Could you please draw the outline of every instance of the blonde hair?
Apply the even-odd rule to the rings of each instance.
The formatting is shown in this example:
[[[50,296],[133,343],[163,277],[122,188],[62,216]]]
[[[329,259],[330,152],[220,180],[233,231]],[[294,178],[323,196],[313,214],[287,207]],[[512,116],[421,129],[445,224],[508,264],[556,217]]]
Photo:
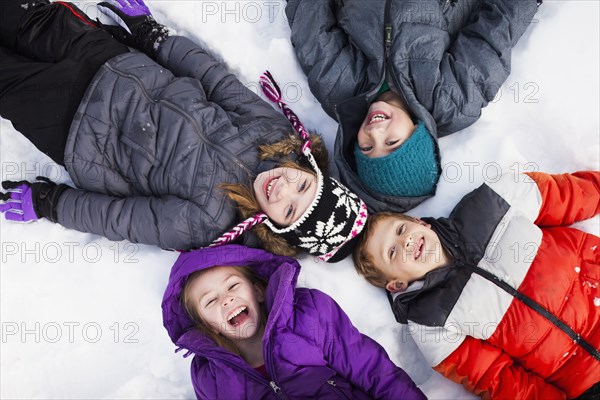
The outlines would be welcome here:
[[[262,211],[254,194],[252,187],[240,183],[230,184],[223,183],[220,186],[225,192],[229,199],[236,203],[238,209],[243,219],[245,219]],[[265,224],[259,224],[252,229],[266,250],[272,253],[279,255],[294,257],[298,255],[299,251],[296,247],[291,245],[281,236],[273,232]],[[295,134],[272,144],[264,144],[259,147],[259,158],[262,160],[286,156],[293,152],[301,155],[300,151],[303,141]],[[320,136],[315,133],[311,134],[312,153],[320,169],[324,175],[327,173],[328,165],[328,154]],[[287,161],[277,165],[280,167],[298,169],[311,174],[315,177],[315,172],[310,167],[291,161]]]
[[[362,275],[368,282],[377,287],[385,288],[390,279],[375,265],[372,255],[368,253],[367,248],[368,242],[374,229],[379,222],[390,218],[395,219],[416,222],[415,218],[405,214],[389,212],[382,212],[373,215],[368,218],[362,233],[353,252],[353,259],[355,268],[358,274]]]
[[[234,342],[211,329],[206,322],[202,320],[196,309],[194,300],[191,296],[191,285],[195,280],[200,278],[208,270],[217,266],[197,271],[189,275],[186,282],[183,290],[180,299],[188,317],[194,322],[194,327],[210,338],[220,347],[222,347],[237,355],[242,356]],[[230,266],[240,273],[254,285],[258,285],[264,294],[268,283],[254,271],[250,268],[245,266]],[[262,323],[266,323],[267,317],[266,308],[262,304],[260,311]]]

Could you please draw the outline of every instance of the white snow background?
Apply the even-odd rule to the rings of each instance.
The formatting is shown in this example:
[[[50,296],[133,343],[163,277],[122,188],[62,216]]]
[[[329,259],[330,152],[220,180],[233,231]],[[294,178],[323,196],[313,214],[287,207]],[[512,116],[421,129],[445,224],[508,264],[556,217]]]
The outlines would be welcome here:
[[[0,229],[1,238],[0,293],[1,340],[0,372],[1,398],[106,399],[193,398],[188,359],[173,353],[174,347],[162,325],[161,300],[171,266],[178,254],[149,246],[110,241],[97,236],[66,229],[44,220],[26,225],[1,220]],[[447,216],[460,198],[483,182],[494,180],[500,170],[538,170],[554,173],[600,168],[599,95],[599,1],[546,0],[513,53],[512,74],[477,123],[464,131],[440,140],[444,173],[435,196],[410,213],[419,216]],[[208,46],[219,57],[226,61],[239,78],[256,90],[258,76],[269,68],[285,91],[285,97],[307,127],[321,131],[331,150],[337,125],[322,110],[309,91],[305,77],[297,63],[290,42],[283,1],[147,1],[157,20]],[[431,399],[472,398],[462,388],[432,371],[393,316],[383,291],[370,286],[355,273],[350,259],[330,266],[305,257],[299,285],[318,288],[328,293],[342,306],[357,327],[383,345],[393,360],[407,371]],[[37,150],[5,120],[0,120],[1,179],[20,180],[42,175],[70,184],[69,175]],[[599,235],[599,217],[576,225]],[[95,17],[94,3],[79,3],[80,7]]]

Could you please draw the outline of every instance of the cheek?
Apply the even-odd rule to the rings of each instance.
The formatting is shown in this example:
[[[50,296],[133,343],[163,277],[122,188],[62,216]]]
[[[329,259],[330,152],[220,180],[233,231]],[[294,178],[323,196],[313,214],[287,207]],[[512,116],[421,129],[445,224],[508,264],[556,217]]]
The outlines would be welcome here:
[[[278,219],[274,208],[267,205],[263,205],[265,206],[261,206],[261,210],[274,222],[279,223],[279,217]]]
[[[204,323],[206,325],[210,328],[208,329],[219,331],[220,323],[221,322],[215,312],[211,312],[203,311],[204,312],[199,312],[199,315],[201,319]]]
[[[364,146],[365,139],[365,135],[366,136],[364,132],[363,127],[361,127],[358,132],[357,137],[357,141],[360,147]]]
[[[254,196],[258,197],[258,193],[261,186],[261,181],[262,181],[258,176],[254,181],[252,185],[252,191],[254,195]]]
[[[273,217],[271,216],[272,211],[269,206],[269,205],[264,197],[265,196],[257,195],[259,196],[255,196],[258,205],[260,209],[261,210],[266,213],[269,217]]]

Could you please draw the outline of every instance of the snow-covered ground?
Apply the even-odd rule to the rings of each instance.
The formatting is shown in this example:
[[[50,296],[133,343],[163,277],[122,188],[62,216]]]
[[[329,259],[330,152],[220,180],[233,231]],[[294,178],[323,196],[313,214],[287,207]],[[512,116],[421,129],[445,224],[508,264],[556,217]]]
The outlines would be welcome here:
[[[1,326],[0,359],[0,398],[94,399],[99,398],[194,398],[189,376],[189,360],[173,353],[174,347],[162,326],[160,305],[169,270],[178,254],[153,247],[122,242],[112,242],[98,236],[72,231],[46,221],[22,225],[1,220],[0,310]],[[599,1],[546,0],[531,26],[513,52],[513,72],[494,101],[475,125],[440,141],[445,169],[436,196],[410,213],[416,216],[446,216],[462,196],[486,180],[494,180],[500,170],[540,170],[554,173],[600,168],[599,83]],[[308,127],[320,130],[332,147],[337,124],[326,116],[309,91],[306,80],[295,59],[289,36],[283,1],[254,1],[148,0],[158,20],[195,39],[203,42],[229,64],[243,82],[257,89],[258,76],[268,67],[283,87],[289,103]],[[359,329],[381,343],[395,361],[407,371],[431,399],[472,398],[463,389],[429,369],[413,343],[394,320],[383,291],[370,286],[356,275],[350,259],[331,266],[305,258],[299,284],[320,289],[335,297]],[[69,184],[68,175],[18,134],[7,120],[0,120],[1,179],[31,179],[40,174]],[[599,217],[576,226],[599,235]],[[96,14],[92,3],[76,3],[90,14]]]

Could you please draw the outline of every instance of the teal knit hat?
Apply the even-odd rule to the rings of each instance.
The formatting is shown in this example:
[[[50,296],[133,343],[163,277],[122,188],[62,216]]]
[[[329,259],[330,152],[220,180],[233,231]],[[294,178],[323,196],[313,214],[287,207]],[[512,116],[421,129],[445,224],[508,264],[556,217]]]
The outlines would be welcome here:
[[[432,193],[437,183],[440,172],[436,157],[435,141],[421,120],[415,130],[406,142],[386,156],[378,158],[370,158],[363,154],[357,143],[355,147],[355,158],[358,174],[361,181],[368,188],[378,193],[391,196],[412,197],[424,196]]]

